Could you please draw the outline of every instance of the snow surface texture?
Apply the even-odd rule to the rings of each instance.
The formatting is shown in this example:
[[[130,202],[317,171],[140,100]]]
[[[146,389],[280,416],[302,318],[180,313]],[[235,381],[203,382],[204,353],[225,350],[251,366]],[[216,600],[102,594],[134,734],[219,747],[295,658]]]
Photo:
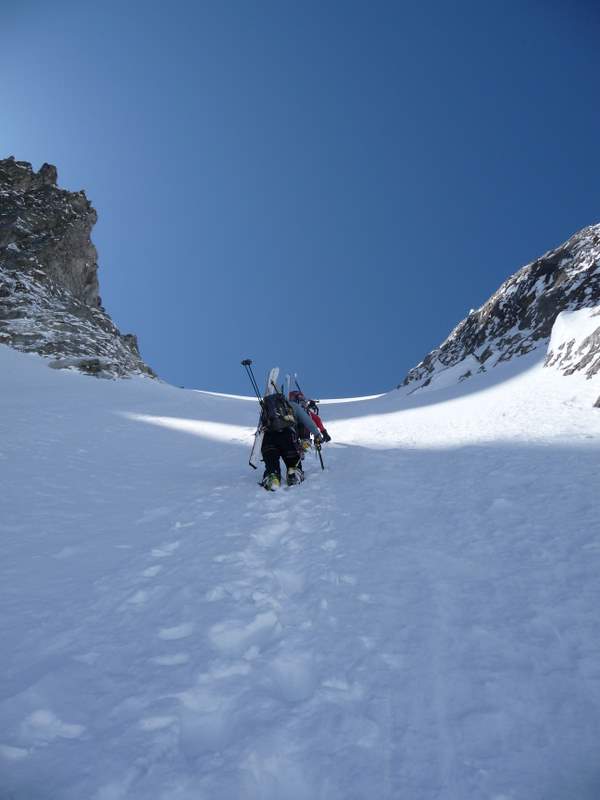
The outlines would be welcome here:
[[[546,346],[556,319],[561,312],[600,305],[600,225],[592,225],[578,232],[562,245],[521,269],[505,281],[481,308],[470,311],[469,315],[457,325],[444,342],[432,351],[415,367],[411,369],[401,385],[414,392],[431,384],[440,380],[446,385],[462,381],[512,359]],[[600,344],[596,339],[594,352],[590,345],[589,360],[593,359],[593,351],[596,355],[594,362],[588,369],[588,374],[595,374],[600,368]]]
[[[323,405],[321,412],[334,441],[324,449],[325,472],[309,457],[305,484],[268,495],[246,463],[258,410],[246,400],[183,390],[139,378],[121,382],[92,381],[78,373],[49,371],[40,357],[0,347],[2,501],[0,739],[0,797],[7,800],[303,800],[596,800],[600,795],[600,543],[598,491],[600,412],[591,407],[600,380],[542,368],[534,353],[452,387],[404,397],[400,391],[372,400]]]

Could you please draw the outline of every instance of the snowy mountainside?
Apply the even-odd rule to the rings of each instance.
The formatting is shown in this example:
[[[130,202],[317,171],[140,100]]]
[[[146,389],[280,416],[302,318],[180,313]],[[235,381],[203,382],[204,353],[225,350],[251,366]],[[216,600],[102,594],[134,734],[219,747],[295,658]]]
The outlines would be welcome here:
[[[585,227],[562,245],[522,268],[503,283],[484,305],[459,323],[444,342],[425,357],[417,366],[410,370],[399,387],[408,387],[412,392],[439,380],[444,385],[464,380],[479,372],[484,372],[499,364],[546,346],[558,313],[600,305],[600,224]],[[600,366],[597,361],[596,372]]]
[[[545,365],[558,368],[566,375],[570,375],[577,371],[583,371],[587,378],[591,378],[600,371],[600,305],[592,308],[585,308],[574,311],[563,311],[557,318],[553,327],[546,358]]]
[[[408,396],[396,392],[374,399],[322,405],[323,416],[334,441],[324,448],[325,471],[309,456],[305,484],[268,495],[246,463],[258,408],[246,399],[183,390],[135,377],[128,381],[92,381],[75,372],[47,370],[41,357],[0,346],[4,390],[0,396],[0,461],[3,465],[0,580],[0,798],[57,800],[349,800],[410,798],[414,800],[596,800],[600,789],[597,762],[600,716],[598,461],[600,454],[600,413],[590,406],[600,378],[577,372],[568,380],[531,353],[458,385]]]
[[[73,368],[94,375],[116,377],[138,374],[155,375],[142,360],[135,335],[122,335],[101,305],[97,273],[97,252],[89,237],[96,220],[96,212],[83,192],[70,192],[56,187],[57,173],[55,166],[44,164],[37,173],[28,162],[18,161],[11,157],[0,161],[0,341],[20,350],[53,357],[52,366]]]

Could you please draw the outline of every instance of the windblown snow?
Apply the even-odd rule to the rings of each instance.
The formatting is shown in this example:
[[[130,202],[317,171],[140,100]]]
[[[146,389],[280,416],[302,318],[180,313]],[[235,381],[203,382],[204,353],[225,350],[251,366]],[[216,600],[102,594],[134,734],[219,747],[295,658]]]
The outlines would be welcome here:
[[[399,391],[374,399],[322,405],[323,418],[334,441],[324,449],[325,472],[309,457],[305,484],[268,495],[247,463],[257,408],[246,399],[182,390],[145,379],[98,381],[73,372],[56,373],[37,356],[0,347],[2,501],[0,737],[0,797],[7,800],[483,800],[596,800],[600,795],[600,537],[598,489],[600,441],[599,381],[542,367],[540,350],[459,384],[408,396]]]

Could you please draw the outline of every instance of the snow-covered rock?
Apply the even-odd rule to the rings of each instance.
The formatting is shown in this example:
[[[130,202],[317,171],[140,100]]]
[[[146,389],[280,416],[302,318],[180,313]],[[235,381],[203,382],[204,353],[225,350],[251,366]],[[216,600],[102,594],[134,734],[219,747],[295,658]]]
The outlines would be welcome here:
[[[53,366],[69,366],[94,375],[121,376],[136,374],[154,374],[141,358],[135,336],[121,334],[101,305],[97,275],[97,252],[89,236],[98,216],[83,192],[70,192],[56,187],[57,172],[54,166],[45,163],[36,174],[29,163],[11,158],[0,160],[0,342],[20,350],[53,357]]]
[[[570,375],[577,371],[582,371],[589,379],[600,371],[600,306],[592,308],[585,308],[574,311],[564,311],[559,314],[553,327],[545,363],[546,366],[559,368],[565,375]]]
[[[481,364],[474,355],[468,355],[456,363],[449,366],[440,361],[435,365],[430,380],[420,388],[424,391],[445,388],[467,379],[480,370]]]
[[[476,361],[476,368],[463,371],[459,368],[455,370],[456,378],[469,377],[476,372],[484,372],[501,363],[523,355],[547,344],[556,318],[561,312],[598,306],[600,302],[600,223],[583,229],[562,245],[521,269],[507,280],[482,307],[469,313],[456,327],[442,344],[431,352],[415,367],[411,369],[401,385],[412,391],[431,385],[438,374],[456,367],[467,358]],[[587,353],[590,361],[593,357],[594,342],[590,342]]]
[[[557,318],[553,327],[545,365],[551,367],[556,367],[562,371],[564,375],[571,375],[578,371],[583,371],[589,380],[600,371],[600,306],[593,308],[586,308],[571,312],[561,312]],[[593,406],[600,408],[600,395]]]

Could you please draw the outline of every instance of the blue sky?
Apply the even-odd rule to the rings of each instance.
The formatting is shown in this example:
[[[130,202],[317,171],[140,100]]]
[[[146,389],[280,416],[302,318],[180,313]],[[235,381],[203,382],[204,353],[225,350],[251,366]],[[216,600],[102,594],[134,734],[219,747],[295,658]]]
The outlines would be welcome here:
[[[143,355],[162,377],[175,384],[228,392],[249,392],[239,360],[252,356],[260,378],[273,363],[299,374],[308,392],[318,396],[359,395],[387,390],[519,267],[600,218],[600,106],[598,99],[600,8],[593,2],[289,2],[82,2],[26,0],[3,8],[0,152],[41,165],[45,160],[58,165],[60,186],[85,190],[100,215],[93,237],[98,249],[103,303],[123,332],[137,333]]]

